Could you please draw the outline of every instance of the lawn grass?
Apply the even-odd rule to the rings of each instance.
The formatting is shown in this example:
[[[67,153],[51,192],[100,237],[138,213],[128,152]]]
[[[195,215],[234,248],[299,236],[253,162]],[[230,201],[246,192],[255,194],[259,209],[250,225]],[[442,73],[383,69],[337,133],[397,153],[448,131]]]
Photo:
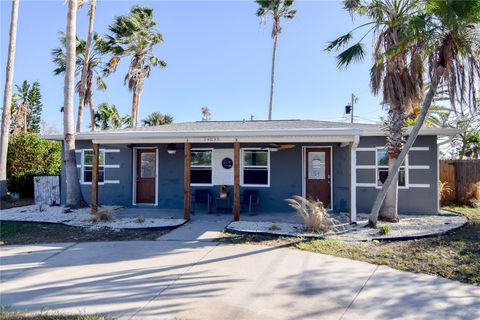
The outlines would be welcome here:
[[[0,320],[114,320],[114,318],[107,317],[100,315],[74,314],[72,314],[57,312],[49,312],[29,313],[25,312],[11,311],[6,307],[2,307],[0,310]]]
[[[168,232],[168,230],[137,230],[133,229],[125,230],[115,230],[107,228],[95,229],[88,229],[79,227],[75,227],[59,224],[26,222],[0,221],[0,245],[26,244],[43,243],[74,242],[93,241],[115,241],[138,240],[154,240],[160,236]]]
[[[363,261],[380,265],[386,265],[399,270],[430,274],[471,284],[480,285],[480,209],[457,206],[451,206],[446,209],[464,214],[469,220],[468,224],[459,229],[453,230],[444,235],[408,241],[382,242],[377,241],[349,243],[331,239],[321,239],[313,240],[309,239],[253,235],[236,235],[230,234],[220,241],[234,243],[244,243],[270,245],[282,245],[297,249]]]

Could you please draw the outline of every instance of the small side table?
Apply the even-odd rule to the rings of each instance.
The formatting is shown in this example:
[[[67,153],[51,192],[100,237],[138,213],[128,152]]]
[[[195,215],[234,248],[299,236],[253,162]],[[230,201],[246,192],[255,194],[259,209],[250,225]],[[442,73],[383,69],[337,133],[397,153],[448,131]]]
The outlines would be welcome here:
[[[215,210],[218,211],[229,211],[231,210],[231,206],[230,197],[221,198],[223,197],[217,197],[216,196],[214,206],[215,204]]]

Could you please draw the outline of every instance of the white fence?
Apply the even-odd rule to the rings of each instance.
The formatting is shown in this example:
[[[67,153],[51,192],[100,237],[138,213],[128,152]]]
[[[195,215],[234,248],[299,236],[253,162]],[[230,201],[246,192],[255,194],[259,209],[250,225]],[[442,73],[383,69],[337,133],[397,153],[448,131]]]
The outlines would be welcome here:
[[[35,176],[34,179],[34,194],[35,204],[58,205],[60,204],[60,181],[59,176]]]

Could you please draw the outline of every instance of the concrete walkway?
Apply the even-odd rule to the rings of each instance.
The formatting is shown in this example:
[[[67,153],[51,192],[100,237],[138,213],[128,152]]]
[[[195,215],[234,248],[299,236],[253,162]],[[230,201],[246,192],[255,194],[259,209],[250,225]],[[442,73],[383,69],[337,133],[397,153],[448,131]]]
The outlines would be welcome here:
[[[187,223],[156,239],[162,241],[213,241],[219,237],[220,237],[221,233],[232,220],[232,216],[229,214],[202,213],[200,214],[192,214],[190,219]]]
[[[178,233],[161,241],[103,242],[0,247],[1,261],[1,305],[9,305],[12,309],[38,311],[44,309],[107,314],[124,319],[420,319],[480,319],[480,288],[431,276],[409,273],[351,260],[285,248],[260,246],[219,244],[211,241],[176,241],[183,236],[178,228]]]

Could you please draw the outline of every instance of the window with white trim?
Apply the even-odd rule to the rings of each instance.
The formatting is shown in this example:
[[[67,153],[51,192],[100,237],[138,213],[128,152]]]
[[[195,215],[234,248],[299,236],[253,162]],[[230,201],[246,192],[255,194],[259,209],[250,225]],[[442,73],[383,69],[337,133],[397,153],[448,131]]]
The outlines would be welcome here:
[[[377,187],[382,187],[387,178],[389,169],[388,164],[388,154],[387,150],[383,147],[377,147],[376,150],[376,183]],[[407,157],[400,167],[398,175],[398,184],[399,188],[408,188],[408,155]]]
[[[191,185],[212,185],[212,150],[206,149],[204,150],[196,149],[191,151],[190,158],[190,181]]]
[[[247,186],[269,186],[270,170],[270,155],[269,150],[253,149],[243,149],[242,156],[242,185]]]
[[[83,149],[82,152],[82,158],[81,179],[82,183],[92,183],[92,174],[93,154],[93,150],[89,149]],[[105,150],[101,149],[99,152],[98,180],[98,182],[103,183],[104,181],[104,176],[105,154]]]

